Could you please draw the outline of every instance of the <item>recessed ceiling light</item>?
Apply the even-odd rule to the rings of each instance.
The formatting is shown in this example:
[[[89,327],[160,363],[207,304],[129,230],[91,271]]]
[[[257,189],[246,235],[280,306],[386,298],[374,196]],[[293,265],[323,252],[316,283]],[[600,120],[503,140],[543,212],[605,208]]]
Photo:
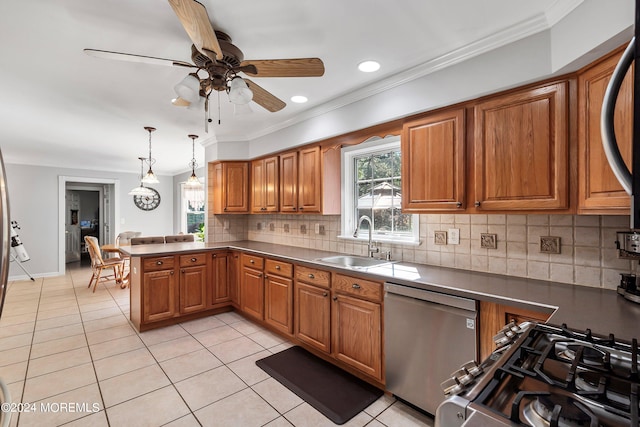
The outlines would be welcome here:
[[[305,103],[308,101],[307,97],[301,95],[291,96],[291,101],[295,103]]]
[[[378,62],[370,60],[366,61],[363,61],[358,65],[358,69],[363,72],[374,72],[380,69],[380,65]]]

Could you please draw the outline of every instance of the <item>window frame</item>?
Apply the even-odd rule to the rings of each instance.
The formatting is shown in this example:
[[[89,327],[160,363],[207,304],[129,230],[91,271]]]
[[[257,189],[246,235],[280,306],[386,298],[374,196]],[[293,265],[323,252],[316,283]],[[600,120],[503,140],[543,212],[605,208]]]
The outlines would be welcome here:
[[[368,241],[368,233],[359,233],[357,238],[352,236],[357,226],[355,192],[355,158],[378,153],[384,153],[400,148],[400,136],[393,135],[383,138],[375,137],[356,145],[348,146],[341,148],[341,171],[342,175],[341,210],[341,233],[338,238],[347,240]],[[407,233],[400,234],[373,234],[372,240],[379,242],[413,245],[419,245],[419,215],[411,214],[412,233],[408,235]]]
[[[186,187],[186,182],[182,182],[180,185],[180,229],[182,233],[189,234],[198,234],[196,233],[189,233],[188,230],[187,218],[188,208],[188,204],[186,195],[187,191],[194,191]],[[201,190],[203,193],[203,201],[204,209],[202,212],[203,216],[203,220],[206,228],[206,197],[205,186],[203,185]]]

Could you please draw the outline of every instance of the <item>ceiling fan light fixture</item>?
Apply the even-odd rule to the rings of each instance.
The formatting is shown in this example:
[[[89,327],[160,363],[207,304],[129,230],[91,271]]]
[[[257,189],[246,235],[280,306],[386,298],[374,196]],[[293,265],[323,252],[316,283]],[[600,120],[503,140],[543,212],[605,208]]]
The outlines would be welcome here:
[[[232,103],[239,105],[243,105],[249,103],[253,98],[253,93],[248,87],[245,81],[240,77],[234,77],[229,83],[228,87],[229,89],[229,98]]]
[[[371,60],[367,60],[362,62],[358,64],[358,69],[363,72],[367,72],[366,73],[378,71],[380,69],[380,65],[381,64],[376,61]]]
[[[183,78],[179,83],[174,86],[174,90],[179,97],[191,103],[197,102],[200,95],[200,81],[196,74],[192,73]]]
[[[305,96],[299,95],[295,95],[290,98],[292,102],[297,103],[306,103],[308,100],[309,99]]]

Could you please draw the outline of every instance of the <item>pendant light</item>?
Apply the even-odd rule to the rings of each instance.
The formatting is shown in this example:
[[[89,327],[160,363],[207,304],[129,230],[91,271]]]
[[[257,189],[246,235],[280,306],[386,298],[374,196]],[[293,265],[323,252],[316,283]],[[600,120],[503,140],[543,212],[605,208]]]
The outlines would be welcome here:
[[[146,174],[142,180],[143,183],[151,184],[160,183],[156,176],[152,170],[152,166],[155,162],[151,155],[151,133],[157,129],[150,127],[145,127],[143,128],[149,132],[149,157],[147,161],[148,165],[149,165],[149,169]]]
[[[144,157],[140,157],[138,158],[141,162],[141,171],[140,175],[141,181],[139,186],[132,189],[128,194],[128,195],[135,196],[150,196],[154,194],[153,191],[148,188],[144,187],[142,180],[143,176],[143,166],[145,159]]]
[[[195,158],[195,140],[199,136],[191,134],[187,136],[192,139],[192,158],[189,164],[190,168],[191,166],[192,174],[188,179],[185,184],[189,188],[201,188],[202,184],[196,175],[195,170],[198,165]]]

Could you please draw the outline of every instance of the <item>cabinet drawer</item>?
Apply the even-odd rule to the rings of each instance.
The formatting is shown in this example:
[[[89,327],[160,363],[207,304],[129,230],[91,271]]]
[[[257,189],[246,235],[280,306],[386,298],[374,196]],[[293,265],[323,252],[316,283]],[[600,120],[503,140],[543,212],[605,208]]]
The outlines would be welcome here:
[[[180,266],[185,267],[199,265],[205,265],[207,261],[207,254],[203,253],[197,253],[199,254],[181,255],[180,258]]]
[[[248,267],[260,270],[262,270],[264,265],[264,258],[252,255],[244,254],[242,254],[242,265]]]
[[[165,256],[163,257],[144,258],[143,263],[143,268],[145,272],[152,271],[162,270],[173,269],[175,265],[175,258],[172,256]]]
[[[333,287],[336,291],[372,300],[378,301],[382,301],[382,285],[381,283],[344,275],[336,274],[333,281]]]
[[[328,288],[330,284],[330,274],[329,272],[301,266],[297,266],[295,272],[295,279],[307,283],[313,284],[317,286],[327,287]]]
[[[275,260],[267,259],[265,262],[265,272],[270,274],[274,274],[280,276],[290,278],[293,276],[293,268],[292,264]]]

